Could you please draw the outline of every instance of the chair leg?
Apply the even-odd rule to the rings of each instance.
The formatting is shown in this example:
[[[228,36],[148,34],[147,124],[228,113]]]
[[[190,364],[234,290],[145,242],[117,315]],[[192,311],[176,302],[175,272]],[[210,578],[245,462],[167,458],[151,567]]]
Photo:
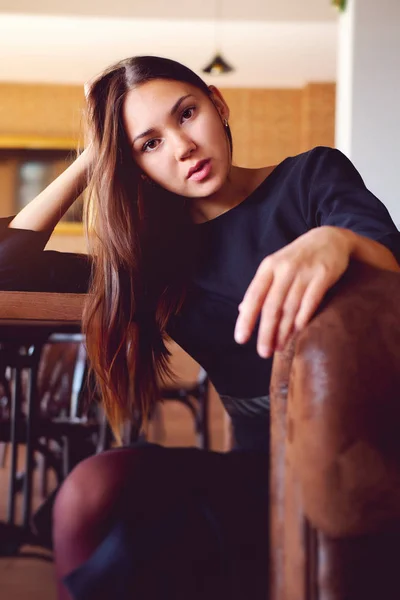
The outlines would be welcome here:
[[[227,413],[224,414],[223,433],[223,443],[224,451],[229,451],[233,449],[234,443],[234,439],[232,423],[231,419]]]
[[[196,422],[196,430],[198,447],[204,450],[209,450],[211,446],[210,438],[209,417],[209,387],[208,382],[202,385],[202,391],[198,399],[198,410]]]
[[[0,442],[0,468],[4,468],[5,466],[6,461],[7,451],[8,444],[5,442]]]
[[[69,474],[71,469],[70,450],[70,441],[68,437],[69,436],[63,436],[62,439],[62,466],[63,478],[65,479],[68,475]]]
[[[158,402],[154,408],[151,416],[151,420],[152,438],[154,443],[162,444],[165,442],[166,436],[165,422],[163,410],[162,406]]]
[[[48,464],[47,457],[43,454],[38,454],[39,483],[40,492],[42,499],[47,498],[48,492]],[[40,442],[48,448],[48,442],[47,438],[42,438]]]

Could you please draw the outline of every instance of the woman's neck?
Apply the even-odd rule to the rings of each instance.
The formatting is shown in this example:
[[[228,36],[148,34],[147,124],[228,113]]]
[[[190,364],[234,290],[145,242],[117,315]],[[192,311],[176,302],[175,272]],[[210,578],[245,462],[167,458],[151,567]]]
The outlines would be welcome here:
[[[248,197],[270,174],[276,166],[265,167],[254,169],[232,166],[230,173],[223,187],[211,196],[204,198],[198,198],[190,200],[192,209],[191,215],[194,223],[201,223],[213,219],[235,207]]]

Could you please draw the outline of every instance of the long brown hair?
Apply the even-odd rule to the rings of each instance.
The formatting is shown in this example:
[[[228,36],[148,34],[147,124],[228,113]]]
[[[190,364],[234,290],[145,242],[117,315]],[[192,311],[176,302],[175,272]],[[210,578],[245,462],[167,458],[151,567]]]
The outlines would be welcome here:
[[[185,278],[190,260],[188,228],[189,218],[183,199],[157,186],[153,187],[143,182],[139,169],[134,161],[122,119],[122,108],[126,94],[132,89],[154,79],[176,80],[192,84],[209,96],[210,92],[204,81],[184,65],[165,58],[147,56],[126,59],[109,68],[91,84],[87,99],[88,120],[95,161],[91,170],[84,218],[90,254],[93,260],[92,280],[83,316],[83,329],[85,333],[90,367],[95,379],[109,422],[118,441],[121,424],[128,420],[139,425],[142,419],[146,419],[159,398],[159,382],[168,372],[168,352],[166,346],[166,327],[171,317],[179,311],[185,296]],[[229,128],[227,128],[228,142],[232,145]]]

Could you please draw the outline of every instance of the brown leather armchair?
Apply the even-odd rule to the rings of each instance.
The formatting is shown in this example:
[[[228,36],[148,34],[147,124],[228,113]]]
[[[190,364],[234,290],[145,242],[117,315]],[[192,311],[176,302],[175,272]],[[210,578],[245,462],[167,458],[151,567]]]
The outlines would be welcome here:
[[[329,295],[318,313],[308,326],[284,352],[275,354],[271,386],[272,409],[271,504],[271,600],[400,600],[400,274],[354,263]]]

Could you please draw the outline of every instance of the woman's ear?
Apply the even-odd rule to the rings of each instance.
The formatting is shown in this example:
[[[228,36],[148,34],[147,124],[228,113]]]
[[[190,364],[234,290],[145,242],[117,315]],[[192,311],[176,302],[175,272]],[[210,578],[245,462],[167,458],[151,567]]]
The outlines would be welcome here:
[[[149,185],[153,187],[158,187],[158,184],[154,181],[142,171],[140,174],[140,177],[143,182],[144,183]]]
[[[209,89],[210,93],[210,98],[213,103],[218,111],[220,115],[222,120],[226,119],[227,121],[229,120],[230,112],[229,108],[223,97],[223,96],[219,89],[213,85],[210,85],[208,89]]]

